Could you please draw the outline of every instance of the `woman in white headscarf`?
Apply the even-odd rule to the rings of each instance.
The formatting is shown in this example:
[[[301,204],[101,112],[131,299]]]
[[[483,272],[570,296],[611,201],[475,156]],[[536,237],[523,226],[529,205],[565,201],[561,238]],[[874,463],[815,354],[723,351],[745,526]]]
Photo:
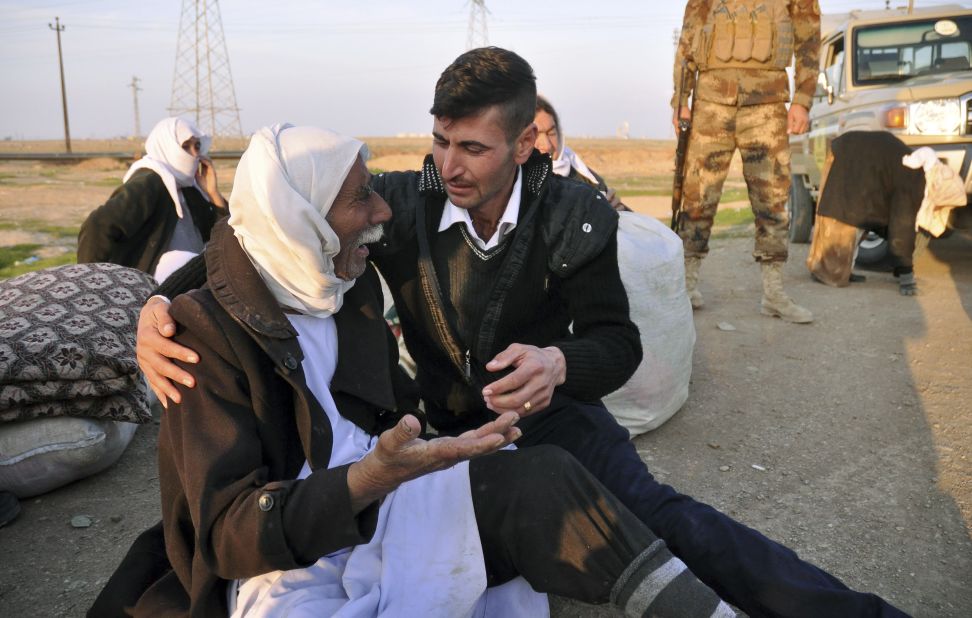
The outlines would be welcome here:
[[[160,282],[202,249],[216,220],[225,213],[226,202],[218,189],[215,169],[207,154],[212,140],[191,122],[182,118],[174,117],[162,120],[152,129],[145,143],[146,155],[131,166],[123,179],[123,185],[114,192],[108,201],[90,214],[80,229],[78,245],[78,262],[109,262],[136,268],[152,275]]]
[[[554,174],[586,182],[601,191],[616,210],[623,211],[629,210],[621,201],[614,190],[609,188],[601,176],[589,168],[580,157],[566,143],[566,139],[562,131],[558,115],[552,105],[545,97],[538,95],[534,122],[538,128],[537,140],[534,147],[541,152],[550,155],[553,161],[552,170]]]

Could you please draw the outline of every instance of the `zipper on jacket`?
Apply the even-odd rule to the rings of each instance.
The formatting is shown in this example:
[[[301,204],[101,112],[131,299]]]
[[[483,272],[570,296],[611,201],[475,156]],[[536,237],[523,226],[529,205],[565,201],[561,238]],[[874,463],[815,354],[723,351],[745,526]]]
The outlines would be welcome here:
[[[467,383],[471,383],[471,370],[470,349],[467,349],[465,352],[464,373]]]

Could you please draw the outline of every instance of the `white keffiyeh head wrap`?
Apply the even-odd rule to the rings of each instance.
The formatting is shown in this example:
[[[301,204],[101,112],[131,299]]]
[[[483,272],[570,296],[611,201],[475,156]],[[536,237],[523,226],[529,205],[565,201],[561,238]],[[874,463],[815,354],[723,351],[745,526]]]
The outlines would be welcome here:
[[[261,129],[253,135],[237,169],[229,205],[229,223],[244,250],[281,306],[306,314],[324,318],[340,310],[344,293],[355,284],[335,276],[333,259],[341,249],[339,239],[325,218],[353,165],[366,151],[363,142],[322,129],[284,124]]]
[[[557,152],[551,153],[552,161],[552,172],[557,175],[565,177],[569,177],[571,168],[573,168],[582,176],[586,178],[591,182],[597,186],[598,182],[595,176],[581,158],[570,148],[566,146],[566,138],[560,125],[559,124],[559,118],[557,127],[558,137],[558,147]]]
[[[125,183],[138,169],[151,169],[161,177],[172,199],[179,219],[183,218],[182,199],[177,189],[195,186],[205,198],[209,199],[208,194],[197,185],[195,176],[199,161],[198,157],[190,154],[183,149],[182,144],[194,136],[200,140],[199,155],[207,154],[211,145],[211,137],[202,133],[191,121],[177,117],[162,119],[151,131],[145,143],[146,155],[130,167],[123,179]]]

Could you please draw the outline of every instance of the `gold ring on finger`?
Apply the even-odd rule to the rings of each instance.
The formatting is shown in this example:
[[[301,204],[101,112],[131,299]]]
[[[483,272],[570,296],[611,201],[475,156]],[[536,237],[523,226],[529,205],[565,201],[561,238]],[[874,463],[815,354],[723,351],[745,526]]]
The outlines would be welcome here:
[[[532,405],[530,401],[526,401],[523,405],[524,411],[526,412],[530,412],[532,408]]]

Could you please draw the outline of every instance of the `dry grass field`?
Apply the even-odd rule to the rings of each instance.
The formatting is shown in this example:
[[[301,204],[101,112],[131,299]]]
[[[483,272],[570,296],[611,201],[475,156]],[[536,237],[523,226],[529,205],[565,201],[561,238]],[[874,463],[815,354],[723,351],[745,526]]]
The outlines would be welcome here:
[[[106,155],[82,160],[0,160],[0,279],[32,269],[59,264],[72,260],[78,228],[89,211],[103,203],[120,184],[128,165],[140,155],[142,142],[117,138],[113,140],[77,140],[72,142],[73,152]],[[669,216],[674,146],[672,141],[596,139],[572,140],[572,147],[620,193],[625,203],[635,211],[664,219]],[[419,169],[432,144],[430,138],[365,137],[371,152],[369,166],[372,170],[389,171]],[[748,205],[737,156],[727,182],[723,202],[730,211],[719,217],[727,225],[746,223],[752,219],[747,209],[737,210]],[[0,141],[0,154],[64,153],[64,145],[61,140],[22,142]],[[217,158],[216,166],[222,192],[228,197],[231,191],[236,161],[232,158]],[[240,152],[245,146],[245,140],[216,141],[213,151]],[[30,264],[14,264],[30,258]]]

